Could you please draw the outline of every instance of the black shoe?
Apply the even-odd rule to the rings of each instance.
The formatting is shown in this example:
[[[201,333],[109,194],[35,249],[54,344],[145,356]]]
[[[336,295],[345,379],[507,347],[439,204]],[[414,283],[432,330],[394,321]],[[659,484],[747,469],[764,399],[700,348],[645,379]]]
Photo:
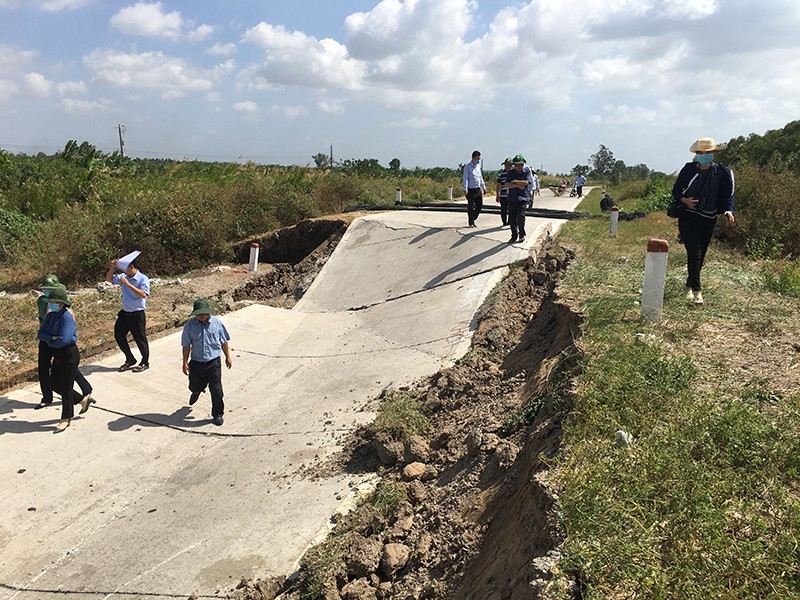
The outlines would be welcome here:
[[[190,406],[194,405],[197,401],[199,397],[200,393],[199,392],[197,393],[193,393],[191,394],[188,402]]]
[[[48,401],[46,401],[42,400],[40,403],[35,406],[34,405],[34,410],[38,410],[44,408],[52,403],[52,400]]]
[[[223,415],[215,415],[217,416],[213,416],[212,420],[213,424],[217,426],[221,426],[224,422]]]
[[[511,244],[513,244],[517,242],[517,239],[515,238],[511,238],[508,243]]]
[[[145,363],[139,363],[141,364],[135,366],[130,370],[133,372],[137,373],[142,372],[148,369],[149,369],[149,364]]]
[[[524,235],[523,237],[520,237],[518,241],[519,243],[523,243],[525,240],[526,239]]]

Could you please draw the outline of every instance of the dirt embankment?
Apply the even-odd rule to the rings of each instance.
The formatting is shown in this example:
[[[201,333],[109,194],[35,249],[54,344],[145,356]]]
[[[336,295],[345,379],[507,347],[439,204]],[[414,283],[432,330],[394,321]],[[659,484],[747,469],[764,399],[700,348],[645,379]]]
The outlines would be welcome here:
[[[552,247],[537,263],[528,258],[485,301],[471,351],[455,364],[410,388],[392,392],[408,395],[421,405],[435,433],[427,439],[359,431],[336,465],[322,465],[315,474],[326,477],[337,470],[378,472],[383,484],[403,489],[406,500],[387,514],[366,505],[339,519],[328,547],[310,551],[298,576],[291,581],[243,581],[230,597],[243,600],[318,598],[351,600],[443,598],[465,600],[568,598],[576,593],[568,579],[553,577],[558,568],[558,536],[552,525],[553,496],[547,482],[547,460],[560,449],[562,414],[568,409],[571,374],[578,360],[574,345],[582,320],[576,312],[556,300],[555,287],[573,256],[570,251]]]

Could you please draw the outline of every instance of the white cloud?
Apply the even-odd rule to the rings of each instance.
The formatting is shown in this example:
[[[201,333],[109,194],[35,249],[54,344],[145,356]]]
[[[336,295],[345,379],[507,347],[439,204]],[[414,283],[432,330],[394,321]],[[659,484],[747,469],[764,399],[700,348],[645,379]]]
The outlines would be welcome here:
[[[273,113],[278,113],[288,118],[292,119],[307,115],[309,111],[307,107],[303,106],[282,106],[272,105],[269,110]]]
[[[0,79],[0,101],[8,100],[14,97],[18,94],[19,90],[17,84],[12,81]]]
[[[228,43],[224,44],[220,43],[215,43],[206,51],[208,55],[217,56],[234,56],[237,52],[237,46],[233,43]]]
[[[93,0],[45,0],[41,2],[41,8],[48,12],[60,12],[66,10],[75,10],[91,4]]]
[[[191,31],[187,35],[187,39],[194,42],[204,41],[204,40],[214,33],[214,27],[209,25],[201,25],[195,29]]]
[[[213,33],[214,27],[207,25],[201,25],[190,31],[184,31],[189,25],[184,19],[179,11],[164,12],[161,2],[150,3],[146,2],[139,2],[134,5],[122,9],[110,18],[110,25],[126,34],[160,38],[176,41],[185,38],[191,41],[202,41]]]
[[[110,100],[106,99],[102,99],[94,101],[68,98],[64,98],[59,102],[58,106],[64,113],[83,115],[91,115],[100,112],[110,112],[114,107],[114,103]]]
[[[67,95],[88,94],[88,89],[86,85],[83,81],[74,82],[74,81],[56,83],[56,89],[59,94],[63,96]]]
[[[209,70],[195,67],[181,59],[168,56],[160,52],[147,52],[136,54],[125,53],[113,50],[96,50],[84,57],[84,65],[93,75],[93,80],[119,88],[158,91],[166,99],[175,99],[189,93],[209,91],[215,84],[232,71],[235,65],[232,61],[227,61]]]
[[[318,40],[301,32],[290,32],[281,26],[275,26],[262,22],[244,33],[243,40],[266,50],[265,62],[253,71],[253,84],[256,88],[275,85],[294,85],[319,89],[332,88],[351,90],[359,89],[364,75],[362,64],[350,58],[345,47],[341,44],[331,39]]]
[[[54,86],[53,82],[48,80],[40,73],[33,72],[26,74],[23,78],[23,83],[27,92],[38,97],[45,97],[50,94]]]
[[[317,108],[324,113],[335,115],[340,115],[345,112],[344,101],[343,99],[322,98],[317,101]]]
[[[38,53],[32,50],[22,50],[11,45],[0,44],[0,75],[12,75],[20,72],[30,63],[35,59]]]
[[[405,128],[416,129],[428,129],[434,126],[434,122],[432,119],[420,117],[413,117],[409,119],[401,122],[391,122],[386,125],[389,127]]]
[[[243,102],[235,103],[232,107],[234,111],[238,112],[251,114],[259,112],[258,106],[255,102],[251,101],[245,101]]]

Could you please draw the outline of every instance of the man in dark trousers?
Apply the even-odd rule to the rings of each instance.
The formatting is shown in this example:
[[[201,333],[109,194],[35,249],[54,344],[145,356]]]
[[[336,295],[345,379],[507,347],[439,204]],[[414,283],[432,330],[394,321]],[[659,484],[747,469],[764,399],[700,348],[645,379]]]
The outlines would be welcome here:
[[[182,372],[189,377],[189,386],[190,392],[189,405],[194,405],[200,394],[208,387],[211,394],[213,423],[218,426],[223,424],[224,407],[221,374],[221,355],[224,354],[227,368],[231,369],[232,363],[229,346],[230,337],[222,321],[212,315],[214,311],[207,299],[197,299],[194,304],[194,309],[189,320],[184,326],[181,339],[183,363]]]
[[[146,335],[146,302],[150,292],[149,278],[138,269],[134,261],[138,256],[140,252],[134,252],[120,259],[112,260],[105,279],[115,285],[120,285],[122,289],[122,309],[118,314],[114,329],[115,340],[125,356],[125,362],[118,368],[120,372],[130,370],[134,372],[141,372],[149,368],[149,346]],[[131,351],[127,338],[127,333],[131,333],[141,354],[141,359],[138,365]]]

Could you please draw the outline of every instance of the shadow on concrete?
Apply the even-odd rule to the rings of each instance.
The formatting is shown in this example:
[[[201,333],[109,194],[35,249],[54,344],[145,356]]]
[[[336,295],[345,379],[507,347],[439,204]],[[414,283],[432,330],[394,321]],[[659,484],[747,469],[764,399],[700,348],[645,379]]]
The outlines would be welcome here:
[[[481,262],[485,259],[500,252],[509,246],[504,242],[477,254],[462,262],[446,270],[432,279],[423,286],[424,289],[429,289],[437,285],[449,276]]]
[[[108,430],[117,432],[124,431],[136,426],[159,427],[168,427],[180,429],[190,429],[205,426],[212,423],[212,419],[210,418],[196,420],[190,415],[192,408],[188,406],[182,406],[169,415],[154,413],[145,413],[130,415],[120,415],[119,418],[108,423]]]

